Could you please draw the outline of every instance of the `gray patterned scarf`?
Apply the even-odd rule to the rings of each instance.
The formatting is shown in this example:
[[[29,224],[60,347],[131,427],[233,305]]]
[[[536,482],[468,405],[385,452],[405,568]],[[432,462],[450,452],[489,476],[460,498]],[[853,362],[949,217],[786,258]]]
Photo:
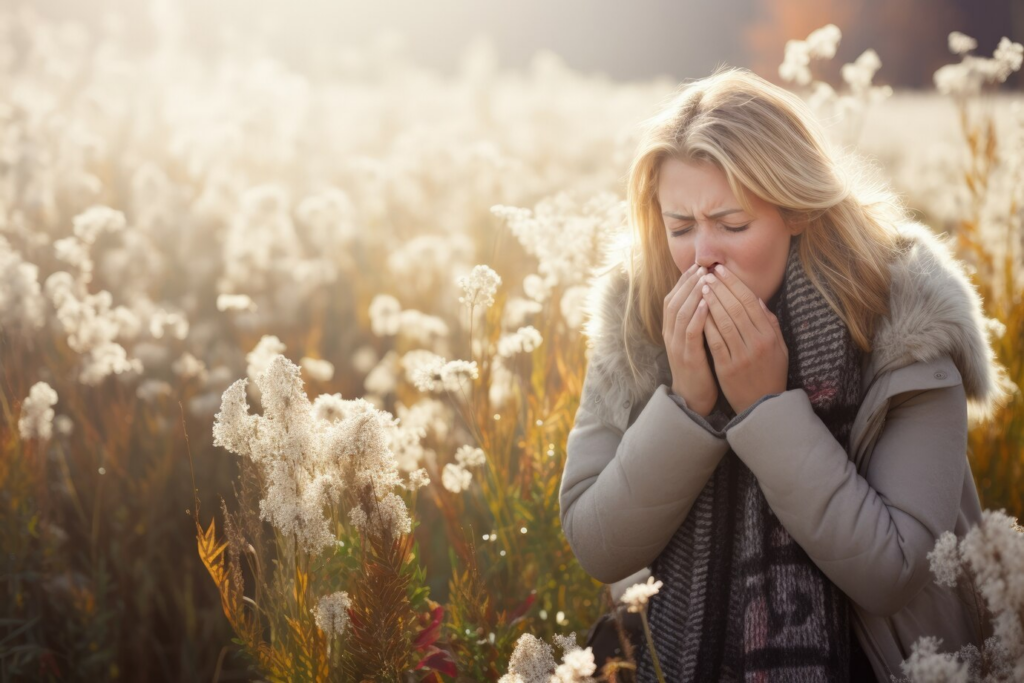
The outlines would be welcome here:
[[[666,681],[833,681],[845,683],[850,677],[851,651],[861,664],[864,656],[849,628],[849,599],[819,569],[783,527],[767,503],[751,471],[730,448],[697,499],[687,517],[650,569],[664,584],[659,594],[650,600],[648,613],[654,642]],[[859,404],[862,352],[854,343],[847,328],[808,279],[797,256],[799,236],[791,241],[784,283],[769,305],[778,317],[789,352],[787,389],[804,388],[816,413],[840,443],[846,445]],[[637,681],[657,680],[645,641],[636,652]],[[720,393],[720,401],[707,421],[720,426],[735,415]]]

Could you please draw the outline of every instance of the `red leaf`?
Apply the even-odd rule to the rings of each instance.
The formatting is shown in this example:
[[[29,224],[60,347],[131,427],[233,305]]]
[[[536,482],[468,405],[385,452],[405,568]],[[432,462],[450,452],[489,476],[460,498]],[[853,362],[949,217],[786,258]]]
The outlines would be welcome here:
[[[431,645],[427,655],[413,668],[416,670],[423,668],[440,672],[455,678],[458,673],[455,663],[449,658],[449,653]]]
[[[444,610],[443,606],[438,606],[432,612],[431,623],[420,632],[413,643],[413,649],[417,650],[425,648],[436,642],[440,634],[440,628]]]
[[[511,612],[509,622],[514,621],[525,614],[536,600],[536,593],[531,593],[524,603]]]

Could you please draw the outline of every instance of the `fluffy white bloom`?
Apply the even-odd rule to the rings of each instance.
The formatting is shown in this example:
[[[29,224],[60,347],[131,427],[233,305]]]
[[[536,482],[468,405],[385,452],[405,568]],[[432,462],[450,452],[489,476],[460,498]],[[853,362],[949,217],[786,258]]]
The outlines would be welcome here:
[[[520,680],[524,683],[547,683],[550,676],[556,665],[553,654],[553,647],[530,633],[524,633],[517,641],[509,662],[508,675],[518,677],[514,679],[501,679],[504,680]]]
[[[463,296],[459,297],[459,302],[469,307],[479,306],[490,307],[494,302],[494,296],[501,281],[501,277],[487,265],[475,265],[469,276],[462,276],[457,279],[457,284],[463,289]]]
[[[188,352],[184,352],[177,360],[172,363],[172,369],[176,375],[185,380],[195,378],[201,382],[205,382],[208,376],[208,372],[204,363]]]
[[[523,281],[523,289],[525,296],[537,303],[545,302],[550,293],[550,285],[545,279],[536,274],[528,274]]]
[[[426,469],[421,468],[410,473],[409,478],[409,482],[407,488],[410,490],[414,490],[425,486],[430,483],[429,475]]]
[[[1000,80],[1004,80],[1011,74],[1019,70],[1024,62],[1024,45],[1012,41],[1004,35],[1001,39],[994,53],[993,57],[1003,68],[1002,73],[1006,73]]]
[[[952,31],[948,37],[948,45],[950,50],[953,54],[962,55],[977,48],[977,41],[973,38],[963,33],[956,31]]]
[[[149,331],[152,336],[157,339],[162,339],[166,328],[171,328],[173,334],[176,339],[181,340],[185,339],[188,334],[189,325],[187,319],[183,313],[167,311],[159,307],[153,311],[150,317],[149,324]]]
[[[20,435],[23,440],[37,438],[41,440],[49,440],[52,436],[53,419],[55,412],[52,408],[58,401],[57,393],[50,385],[42,381],[38,381],[30,388],[29,395],[22,403],[18,426]]]
[[[783,62],[779,68],[779,75],[782,80],[800,85],[808,85],[812,79],[809,64],[811,55],[809,47],[805,41],[791,39],[786,42]]]
[[[989,83],[1002,83],[1013,73],[1020,69],[1024,60],[1024,46],[1003,37],[996,49],[992,58],[977,57],[972,55],[964,55],[960,63],[943,66],[934,73],[933,80],[940,93],[963,97],[979,94],[982,85]]]
[[[126,221],[123,212],[104,206],[93,206],[73,218],[73,231],[75,236],[83,242],[90,245],[94,243],[100,234],[106,232],[111,233],[125,231]]]
[[[465,468],[478,467],[486,464],[486,456],[483,450],[477,447],[467,445],[463,445],[457,451],[455,455],[455,459],[458,464]]]
[[[932,572],[936,575],[936,583],[952,588],[956,586],[957,578],[960,571],[960,560],[957,537],[951,531],[946,531],[939,538],[933,550],[927,554]]]
[[[247,295],[243,294],[219,294],[217,298],[216,304],[218,311],[257,311],[257,304]]]
[[[369,313],[373,334],[380,337],[396,335],[400,328],[400,320],[401,306],[395,297],[385,294],[379,294],[374,297],[369,307]]]
[[[627,588],[620,598],[620,602],[627,605],[628,611],[636,613],[643,611],[648,602],[649,598],[657,594],[663,585],[663,581],[656,581],[652,575],[645,583],[638,583]]]
[[[322,596],[315,607],[310,610],[314,615],[316,624],[326,636],[343,636],[349,625],[350,619],[347,610],[352,604],[346,591],[340,591],[329,595]]]
[[[351,361],[353,369],[360,373],[369,373],[377,363],[379,358],[377,353],[372,346],[364,345],[354,351]]]
[[[519,353],[530,353],[540,346],[543,340],[541,333],[532,326],[526,326],[520,328],[514,333],[504,335],[498,340],[497,351],[500,356],[507,358]]]
[[[277,355],[283,353],[287,347],[274,335],[263,335],[253,350],[246,355],[247,367],[247,375],[251,380],[255,380],[266,370]]]
[[[881,62],[876,52],[872,49],[867,49],[853,63],[844,65],[841,70],[843,79],[851,88],[855,92],[866,91],[871,85],[874,75],[881,66]]]
[[[822,59],[832,59],[835,55],[838,44],[841,39],[841,31],[835,24],[829,24],[811,32],[806,39],[807,49],[810,57]]]
[[[536,301],[520,297],[512,297],[507,299],[502,312],[502,325],[505,329],[522,327],[530,317],[543,310],[543,305]]]
[[[550,683],[590,683],[594,680],[592,676],[596,671],[596,663],[591,646],[584,649],[576,648],[564,653],[562,663],[557,666],[554,673],[550,679]]]
[[[399,314],[399,333],[414,342],[422,344],[429,344],[439,338],[448,337],[449,329],[446,323],[440,318],[426,314],[414,309],[404,309]]]
[[[593,268],[603,261],[611,245],[627,235],[627,203],[608,191],[589,196],[581,204],[569,192],[560,192],[538,202],[532,211],[525,208],[497,205],[491,207],[491,213],[504,221],[526,251],[538,259],[538,275],[541,279],[540,283],[531,278],[524,279],[524,287],[531,286],[526,295],[540,301],[541,292],[532,289],[547,291],[558,285],[565,287],[585,284]]]
[[[472,474],[466,469],[459,464],[451,463],[447,463],[442,471],[442,484],[444,488],[453,493],[459,493],[469,488],[472,482]]]
[[[303,357],[300,361],[301,368],[314,380],[320,382],[328,382],[333,378],[335,369],[333,364],[325,360],[308,357]]]
[[[402,360],[408,379],[422,392],[436,392],[445,391],[456,393],[467,390],[466,384],[470,381],[478,378],[478,369],[475,361],[469,362],[461,360],[447,361],[442,357],[424,350],[416,350],[405,354]]]
[[[396,390],[401,365],[399,356],[394,350],[389,350],[376,366],[370,369],[364,381],[364,387],[366,391],[380,396],[384,396]]]
[[[968,683],[968,677],[969,671],[967,663],[957,661],[955,655],[951,653],[940,653],[938,649],[941,639],[929,636],[921,638],[913,644],[910,658],[901,663],[901,670],[913,681],[944,683]]]
[[[34,264],[24,261],[20,253],[14,250],[6,238],[0,235],[0,329],[28,332],[41,328],[45,322],[45,303],[38,280],[38,267]]]

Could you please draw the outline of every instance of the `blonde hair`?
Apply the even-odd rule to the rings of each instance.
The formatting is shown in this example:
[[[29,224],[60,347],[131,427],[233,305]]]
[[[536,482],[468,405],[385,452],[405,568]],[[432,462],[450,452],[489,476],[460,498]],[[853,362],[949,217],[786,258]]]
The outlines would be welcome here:
[[[664,298],[681,275],[671,258],[657,194],[661,162],[671,156],[687,162],[711,162],[723,171],[742,208],[751,212],[748,191],[775,206],[788,226],[802,226],[798,256],[811,282],[847,326],[857,347],[869,352],[877,318],[888,314],[890,279],[889,262],[901,249],[896,225],[910,217],[902,202],[860,157],[832,150],[810,108],[797,96],[742,68],[720,68],[708,77],[683,85],[654,116],[643,122],[638,146],[629,170],[627,192],[632,238],[627,266],[629,285],[624,322],[630,320],[636,306],[644,331],[652,343],[663,346],[662,321]],[[622,332],[631,369],[637,373],[624,324]]]

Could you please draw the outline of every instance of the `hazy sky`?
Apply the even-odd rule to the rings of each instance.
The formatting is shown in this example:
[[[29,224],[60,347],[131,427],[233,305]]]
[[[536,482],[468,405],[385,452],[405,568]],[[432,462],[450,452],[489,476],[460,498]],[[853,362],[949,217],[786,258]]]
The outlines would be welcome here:
[[[832,21],[844,32],[832,69],[838,82],[838,67],[873,47],[884,64],[875,82],[907,86],[931,86],[931,74],[942,64],[958,61],[945,48],[948,32],[958,29],[979,39],[979,54],[990,55],[1002,34],[1019,42],[1024,40],[1024,0],[615,0],[377,0],[354,2],[347,0],[170,0],[185,13],[185,34],[199,52],[213,49],[226,26],[243,33],[262,32],[281,58],[297,64],[313,43],[360,45],[381,28],[396,28],[405,35],[408,52],[420,63],[451,73],[470,39],[484,33],[493,39],[502,66],[523,67],[539,48],[554,50],[574,69],[601,72],[620,80],[661,75],[679,78],[706,76],[720,63],[749,67],[764,76],[775,80],[787,38],[804,38],[811,30]],[[148,0],[0,0],[3,5],[29,4],[50,14],[95,21],[98,8],[115,8],[131,17],[132,32],[141,47],[150,44]],[[1022,81],[1019,74],[1011,85],[1020,88]]]

